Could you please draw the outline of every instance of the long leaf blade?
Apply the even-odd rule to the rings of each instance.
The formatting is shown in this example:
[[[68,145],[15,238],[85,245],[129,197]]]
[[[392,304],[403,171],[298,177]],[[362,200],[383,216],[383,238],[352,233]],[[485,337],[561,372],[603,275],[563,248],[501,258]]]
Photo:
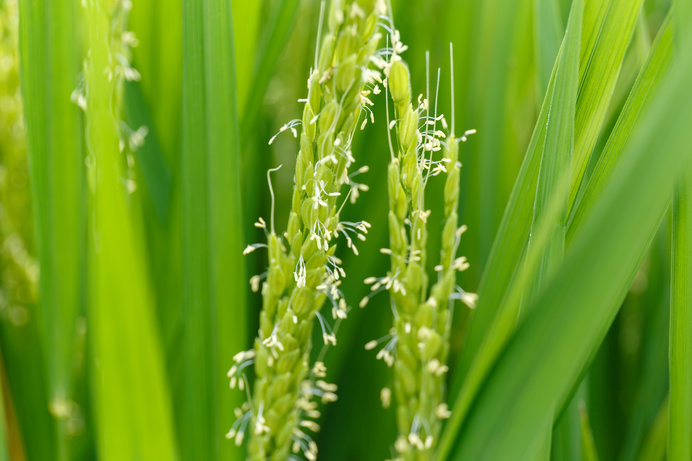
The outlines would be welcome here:
[[[479,288],[479,305],[471,319],[466,340],[453,375],[452,390],[458,390],[491,324],[497,315],[510,283],[516,272],[529,235],[531,218],[533,211],[533,200],[541,157],[537,153],[544,135],[543,126],[547,121],[547,109],[543,108],[539,116],[534,133],[494,242]],[[612,14],[606,15],[610,7],[605,2],[587,1],[585,5],[580,67],[581,73],[575,125],[575,158],[583,156],[578,151],[591,144],[591,140],[599,131],[592,131],[596,120],[603,119],[611,93],[583,95],[587,88],[591,94],[603,85],[608,88],[616,83],[617,71],[622,63],[621,59],[630,42],[631,33],[623,33],[612,38],[610,34],[600,35],[601,29],[618,29],[606,23],[620,20]],[[610,67],[607,73],[596,73],[604,64],[589,63],[592,55],[611,56],[611,52],[601,51],[604,47],[618,50],[608,63]],[[628,14],[640,7],[640,0],[610,0],[619,3],[627,2]],[[609,80],[598,84],[592,80]],[[577,185],[573,184],[570,189],[572,194]],[[604,100],[593,102],[600,97]]]
[[[97,445],[99,458],[105,460],[142,459],[177,459],[173,435],[172,418],[163,361],[142,245],[142,237],[128,208],[126,189],[122,181],[123,173],[118,123],[120,105],[117,73],[112,67],[113,55],[122,51],[112,48],[117,41],[111,36],[119,32],[116,6],[102,0],[90,0],[85,4],[89,35],[89,58],[85,69],[87,84],[87,138],[90,160],[90,241],[89,262],[91,271],[88,315],[91,352],[94,362],[91,368],[91,381],[97,425]]]
[[[690,361],[692,356],[692,174],[686,170],[681,177],[680,184],[673,202],[672,247],[670,338],[669,356],[670,376],[670,419],[668,444],[668,454],[671,460],[684,460],[692,458],[692,387],[692,366]]]
[[[183,387],[179,430],[184,458],[213,460],[242,459],[242,453],[223,437],[233,422],[233,407],[241,403],[241,396],[229,390],[225,373],[232,364],[233,355],[247,346],[246,278],[244,262],[242,258],[243,228],[241,217],[238,129],[237,125],[231,5],[223,0],[186,0],[184,4],[183,114],[182,197],[183,314],[185,320],[183,336]]]
[[[41,273],[40,278],[41,331],[48,371],[47,375],[51,405],[55,408],[64,408],[71,399],[73,351],[77,315],[83,307],[85,284],[85,255],[84,248],[86,221],[84,194],[84,157],[81,116],[76,105],[71,102],[71,95],[77,86],[80,67],[80,48],[78,40],[77,13],[78,2],[71,0],[20,0],[20,46],[22,89],[24,102],[36,238]],[[57,420],[56,459],[69,458],[65,420]]]
[[[478,455],[488,459],[520,459],[535,439],[534,429],[545,418],[564,404],[570,390],[605,334],[666,211],[672,189],[669,177],[689,162],[686,152],[691,146],[684,128],[692,115],[692,106],[685,82],[692,76],[692,59],[670,77],[645,118],[637,126],[636,135],[629,144],[622,164],[569,248],[563,264],[536,303],[535,309],[519,327],[488,379],[470,415],[466,429],[462,434],[452,459],[475,459]],[[654,148],[662,148],[664,153],[654,165],[648,161],[648,152]]]
[[[534,234],[529,244],[529,249],[539,259],[530,273],[535,274],[530,288],[532,297],[542,288],[543,282],[561,260],[564,252],[567,198],[564,178],[569,177],[571,156],[574,139],[574,118],[576,102],[583,9],[583,2],[577,1],[573,5],[568,26],[550,82],[547,94],[531,144],[526,165],[536,165],[536,185],[534,213],[530,224]],[[455,406],[441,443],[440,453],[443,459],[451,448],[454,435],[459,428],[485,374],[511,333],[519,317],[520,304],[515,296],[517,302],[509,303],[502,315],[482,344],[479,354],[474,360]],[[552,415],[550,420],[540,427],[546,427],[548,435],[552,426]]]
[[[692,459],[692,286],[692,167],[682,171],[679,177],[679,184],[674,197],[672,209],[671,248],[672,253],[671,282],[669,355],[670,391],[668,447],[668,456],[673,461]],[[673,4],[673,11],[675,19],[676,57],[684,60],[684,38],[688,36],[687,30],[692,20],[692,2],[685,0],[676,0]]]

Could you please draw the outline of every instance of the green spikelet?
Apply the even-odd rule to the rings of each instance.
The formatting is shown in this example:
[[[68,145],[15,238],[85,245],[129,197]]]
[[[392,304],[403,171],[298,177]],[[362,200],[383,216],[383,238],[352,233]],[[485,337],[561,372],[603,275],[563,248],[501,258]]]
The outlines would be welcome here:
[[[238,375],[249,360],[254,360],[256,376],[252,401],[238,412],[239,422],[227,435],[238,443],[243,441],[244,427],[250,425],[249,458],[254,461],[286,460],[291,452],[302,452],[309,460],[316,457],[317,447],[303,429],[315,430],[316,403],[311,400],[317,396],[325,402],[335,399],[335,386],[318,379],[324,377],[323,364],[318,363],[310,374],[309,356],[313,326],[317,317],[322,328],[325,345],[336,341],[327,321],[319,312],[326,299],[330,299],[334,307],[332,313],[335,319],[345,318],[347,308],[338,288],[343,272],[335,255],[335,238],[343,234],[349,247],[358,252],[349,234],[363,239],[369,226],[366,222],[339,222],[339,210],[344,198],[340,191],[347,185],[353,187],[347,172],[353,161],[351,141],[361,121],[368,93],[364,86],[375,78],[368,66],[376,51],[378,39],[376,28],[378,17],[383,11],[383,3],[375,0],[333,0],[327,17],[328,31],[322,40],[316,67],[309,78],[307,100],[300,123],[292,122],[281,128],[298,134],[294,127],[300,124],[302,129],[299,135],[300,149],[297,158],[291,209],[285,234],[278,236],[272,223],[267,233],[269,264],[266,281],[262,285],[263,306],[254,350],[236,355],[236,364],[229,373],[232,385],[244,386],[244,376]],[[250,282],[258,287],[259,279]],[[258,226],[267,228],[261,220]],[[257,247],[249,246],[246,253]]]
[[[391,268],[389,274],[381,279],[371,278],[373,292],[385,285],[389,290],[395,312],[391,341],[377,355],[394,368],[393,388],[396,401],[396,419],[399,435],[394,447],[400,460],[420,461],[433,459],[443,419],[449,415],[445,401],[445,382],[451,322],[451,307],[455,299],[460,299],[472,308],[475,304],[475,295],[465,292],[456,286],[456,272],[468,268],[465,258],[456,258],[459,241],[465,227],[458,228],[459,178],[458,141],[452,134],[442,143],[443,133],[434,128],[439,119],[445,127],[444,118],[429,117],[429,102],[421,98],[417,107],[412,104],[410,74],[407,66],[397,53],[407,48],[400,43],[397,31],[391,35],[394,53],[387,70],[388,87],[394,106],[395,121],[389,128],[395,128],[397,152],[392,157],[388,172],[390,250]],[[437,280],[430,289],[426,268],[427,221],[431,212],[425,209],[425,189],[429,177],[445,172],[443,227]],[[434,153],[442,151],[442,159],[434,160]],[[369,343],[366,348],[373,348],[375,344]],[[422,133],[419,127],[426,127]]]

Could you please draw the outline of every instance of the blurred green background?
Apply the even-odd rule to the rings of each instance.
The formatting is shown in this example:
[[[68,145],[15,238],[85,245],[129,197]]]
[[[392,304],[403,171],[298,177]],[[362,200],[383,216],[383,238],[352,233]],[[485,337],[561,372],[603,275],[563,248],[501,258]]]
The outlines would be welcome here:
[[[148,126],[144,146],[127,153],[136,190],[128,195],[128,223],[143,241],[132,251],[144,269],[149,311],[114,309],[111,318],[127,315],[111,333],[113,350],[131,349],[116,358],[128,373],[118,405],[141,405],[140,412],[148,413],[146,392],[136,400],[128,393],[146,379],[128,360],[149,347],[161,352],[165,404],[170,406],[174,445],[180,459],[244,459],[224,436],[232,421],[232,408],[244,397],[222,385],[233,354],[252,345],[262,298],[249,290],[248,277],[265,271],[266,261],[261,251],[242,258],[242,246],[265,238],[253,224],[259,216],[269,219],[270,200],[265,171],[281,164],[284,168],[273,174],[277,226],[282,229],[289,209],[297,142],[286,132],[270,146],[267,141],[289,120],[300,117],[314,51],[320,5],[317,0],[258,0],[231,2],[232,16],[222,16],[221,2],[206,0],[207,11],[193,1],[133,0],[129,26],[139,40],[130,60],[142,79],[124,85],[122,119],[132,129]],[[57,120],[63,106],[81,128],[85,117],[51,82],[58,74],[77,89],[89,39],[79,1],[20,0],[22,24],[15,0],[0,0],[0,337],[4,456],[12,460],[101,459],[98,446],[105,426],[92,394],[103,365],[92,356],[89,315],[88,188],[83,139],[73,139],[73,148],[60,143]],[[394,21],[408,50],[414,92],[424,93],[426,50],[434,69],[441,67],[440,107],[447,115],[455,104],[457,130],[478,129],[461,148],[462,178],[460,221],[469,226],[459,250],[472,264],[459,281],[466,290],[476,292],[541,109],[570,10],[570,0],[393,0]],[[670,273],[670,218],[664,220],[611,326],[580,378],[587,377],[576,394],[585,402],[597,452],[602,460],[665,459]],[[317,440],[322,460],[380,460],[390,457],[395,434],[393,410],[382,409],[378,390],[391,383],[391,371],[362,345],[387,333],[392,320],[387,295],[381,294],[364,309],[354,308],[338,332],[338,345],[325,353],[330,379],[339,385],[339,401],[326,407]],[[342,289],[352,307],[367,293],[364,278],[387,273],[388,261],[378,250],[387,246],[386,167],[389,161],[383,95],[375,98],[375,125],[358,134],[353,147],[357,165],[371,166],[363,179],[371,188],[356,205],[344,208],[345,219],[366,220],[374,225],[358,256],[341,251],[347,276]],[[586,175],[593,171],[672,3],[664,0],[626,1],[587,0],[587,4],[625,5],[636,14],[631,41],[624,37],[626,52],[600,128]],[[34,105],[23,107],[29,120],[45,111],[46,144],[57,143],[47,158],[35,153],[27,163],[27,125],[22,120],[21,96],[29,91]],[[220,154],[234,156],[236,167],[216,191],[206,187],[217,164],[210,152],[221,143]],[[441,180],[432,180],[428,206],[434,211],[429,227],[431,252],[439,247]],[[469,327],[470,311],[457,306],[450,364],[456,363]],[[218,88],[232,88],[225,110],[233,124],[225,135],[213,130],[220,122],[211,108]],[[227,228],[214,228],[215,210],[228,208],[242,213]],[[455,101],[450,101],[448,50],[451,41],[455,52]],[[121,427],[136,447],[159,435],[156,430],[138,436],[132,428]],[[206,77],[228,63],[234,64],[234,79],[218,81]],[[207,133],[209,146],[193,145],[184,140],[197,128]],[[214,22],[232,18],[232,34],[214,36]],[[205,120],[191,120],[187,109],[204,103]],[[452,402],[461,382],[452,364],[450,390]],[[150,318],[154,320],[152,329],[123,331]],[[36,123],[29,123],[29,149],[36,148]],[[206,273],[222,257],[229,272]],[[220,302],[216,295],[224,283],[233,302]],[[222,324],[225,309],[239,313],[232,324]],[[127,291],[131,275],[126,269],[118,282]],[[71,196],[62,185],[82,181]],[[196,42],[195,28],[213,31]],[[43,176],[29,178],[44,161]],[[56,51],[62,45],[72,47],[67,56]],[[556,459],[589,459],[580,450],[578,455]],[[205,301],[189,299],[196,293],[206,293]],[[196,79],[205,79],[204,88],[197,92]],[[69,172],[57,166],[72,159]],[[217,253],[226,241],[233,251]],[[211,45],[227,37],[226,48]],[[53,100],[50,111],[40,103]]]

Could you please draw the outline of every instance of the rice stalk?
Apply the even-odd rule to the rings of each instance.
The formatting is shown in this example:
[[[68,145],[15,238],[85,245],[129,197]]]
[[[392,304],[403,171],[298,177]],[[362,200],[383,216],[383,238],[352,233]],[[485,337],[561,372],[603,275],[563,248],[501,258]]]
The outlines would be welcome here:
[[[394,447],[399,459],[408,461],[433,459],[443,420],[450,416],[444,396],[453,305],[459,299],[471,308],[475,307],[476,295],[465,291],[456,285],[457,273],[469,267],[466,257],[456,257],[461,237],[467,227],[458,225],[460,163],[458,157],[459,140],[454,135],[454,114],[450,136],[436,126],[439,122],[446,131],[445,117],[437,114],[437,100],[431,116],[429,91],[425,98],[421,95],[416,106],[412,104],[411,76],[407,65],[400,56],[407,47],[401,43],[398,31],[394,30],[391,36],[391,57],[385,68],[388,89],[394,104],[395,119],[387,126],[389,130],[396,128],[395,150],[390,139],[391,159],[388,170],[389,211],[388,215],[390,247],[381,251],[390,256],[391,268],[386,277],[365,279],[371,285],[371,295],[363,299],[361,306],[365,305],[370,297],[384,288],[389,290],[394,318],[393,327],[377,357],[394,368],[394,395],[396,399],[396,420],[399,434]],[[446,172],[446,178],[443,196],[444,210],[439,264],[435,268],[439,279],[429,288],[429,280],[425,270],[427,255],[427,225],[431,212],[425,208],[425,191],[429,178]],[[383,404],[387,405],[390,391],[383,390]],[[370,341],[365,349],[373,349],[381,341]],[[461,141],[476,131],[470,130],[462,136]]]
[[[325,403],[336,400],[336,386],[325,382],[326,370],[321,360],[309,367],[313,325],[318,319],[325,345],[337,343],[330,321],[320,311],[325,301],[330,300],[332,318],[337,322],[347,317],[348,307],[339,287],[345,274],[339,258],[335,256],[337,236],[344,236],[348,246],[357,254],[355,239],[364,239],[370,226],[366,221],[352,222],[339,220],[341,209],[349,197],[353,202],[362,188],[348,171],[355,160],[351,151],[352,141],[357,128],[367,123],[370,101],[367,86],[375,85],[378,73],[367,69],[375,53],[379,36],[377,32],[378,15],[384,13],[383,2],[375,0],[336,0],[331,3],[327,21],[327,32],[316,54],[314,67],[310,75],[302,120],[295,120],[284,125],[281,131],[290,131],[297,137],[297,126],[301,126],[300,147],[296,163],[292,201],[286,232],[280,237],[274,229],[273,208],[269,226],[262,218],[256,225],[266,231],[267,243],[247,246],[246,254],[260,247],[268,247],[269,266],[262,288],[263,303],[259,331],[253,350],[238,353],[235,366],[228,373],[233,388],[247,386],[243,369],[254,363],[256,378],[251,400],[238,410],[238,419],[227,436],[240,444],[250,425],[249,459],[256,461],[288,459],[290,452],[303,454],[309,461],[317,458],[317,447],[308,432],[316,432],[320,426],[313,420],[319,416],[316,399]],[[254,276],[251,281],[254,290],[258,289],[262,276]],[[341,195],[345,188],[350,189],[346,196]],[[268,177],[271,192],[270,170]]]

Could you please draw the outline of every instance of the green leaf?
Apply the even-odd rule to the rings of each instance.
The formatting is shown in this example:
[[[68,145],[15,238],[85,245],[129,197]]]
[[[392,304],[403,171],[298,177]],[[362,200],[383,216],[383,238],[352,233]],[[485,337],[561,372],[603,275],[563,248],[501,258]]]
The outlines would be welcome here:
[[[571,240],[574,230],[578,228],[585,215],[600,195],[605,184],[617,166],[624,146],[630,139],[634,132],[634,126],[646,112],[652,94],[659,84],[662,77],[669,67],[672,53],[672,31],[671,22],[668,18],[664,23],[653,45],[649,58],[638,76],[618,119],[589,179],[588,185],[579,201],[572,210],[572,214],[567,236],[568,243]]]
[[[255,68],[255,61],[257,54],[257,46],[259,26],[261,17],[262,7],[266,2],[259,0],[253,1],[236,1],[232,2],[232,7],[234,11],[234,18],[233,23],[235,50],[238,102],[238,107],[244,109],[253,83],[253,75]]]
[[[579,70],[579,62],[583,15],[583,1],[574,1],[573,6],[555,72],[555,88],[551,96],[545,138],[537,182],[532,224],[532,235],[538,234],[545,210],[558,193],[559,179],[570,173],[574,144],[574,128]],[[559,205],[560,213],[556,220],[547,222],[551,229],[549,239],[545,247],[538,250],[541,254],[541,259],[528,288],[529,293],[534,296],[543,289],[545,282],[564,257],[568,196],[565,194]],[[544,445],[550,447],[552,436],[553,441],[546,458],[558,461],[582,458],[576,438],[578,425],[576,402],[572,401],[553,429],[553,416],[543,424],[546,428]],[[528,251],[533,251],[534,241],[529,237]]]
[[[90,368],[92,398],[97,424],[97,445],[99,458],[105,461],[129,459],[177,459],[168,391],[146,267],[143,239],[128,207],[118,127],[119,107],[119,82],[112,67],[113,55],[121,50],[110,49],[118,41],[111,36],[120,32],[111,14],[125,14],[121,11],[112,12],[113,4],[102,0],[89,0],[86,4],[86,20],[89,32],[89,57],[86,68],[87,91],[87,139],[90,158],[90,246],[89,250],[90,284],[88,313],[90,350],[93,363]]]
[[[661,461],[666,459],[666,444],[668,432],[669,412],[669,402],[667,398],[661,406],[655,419],[654,423],[645,440],[642,449],[638,458],[639,461]]]
[[[477,5],[479,28],[476,39],[479,44],[474,50],[473,65],[474,70],[471,85],[474,97],[470,102],[474,111],[468,122],[481,134],[469,144],[474,150],[465,167],[472,187],[478,191],[472,202],[464,204],[473,214],[468,216],[477,221],[477,227],[471,227],[466,238],[473,242],[474,249],[468,258],[480,267],[484,265],[492,246],[492,239],[500,224],[501,212],[507,198],[504,178],[514,174],[514,165],[505,152],[513,148],[509,137],[495,135],[497,130],[511,125],[511,112],[509,108],[509,91],[517,75],[508,70],[514,66],[513,56],[523,51],[523,47],[517,50],[514,46],[524,34],[522,20],[532,7],[528,0],[488,0]]]
[[[539,149],[543,142],[544,131],[543,127],[547,121],[547,110],[545,106],[539,115],[533,135],[492,248],[479,288],[479,304],[471,319],[464,347],[458,359],[452,379],[452,397],[459,388],[502,304],[517,269],[528,240],[540,160]],[[607,15],[608,3],[588,0],[585,4],[580,64],[580,79],[575,126],[575,147],[574,158],[581,158],[580,144],[597,136],[598,131],[582,132],[595,126],[595,120],[602,120],[612,92],[599,95],[594,94],[598,88],[609,88],[615,84],[624,53],[630,43],[631,31],[613,37],[609,34],[599,34],[601,30],[620,29],[608,23],[620,21],[614,14]],[[627,4],[631,10],[639,10],[639,1],[628,0]],[[549,85],[545,101],[551,98]],[[576,185],[572,183],[570,195],[574,193]],[[611,0],[618,5],[626,0]],[[615,50],[612,55],[602,48]],[[608,71],[601,71],[606,63]],[[594,80],[608,80],[598,84]],[[599,61],[609,59],[605,64]],[[594,54],[599,62],[594,62]]]
[[[158,219],[162,222],[167,221],[172,199],[172,180],[170,171],[165,159],[146,103],[143,97],[140,86],[137,82],[130,81],[124,84],[124,120],[131,129],[136,130],[141,127],[147,127],[147,134],[142,145],[134,151],[142,176],[143,184],[152,202]]]
[[[681,53],[683,49],[683,40],[687,33],[690,23],[692,20],[692,1],[686,0],[674,0],[672,6],[676,20],[676,26],[677,30],[676,35]]]
[[[125,117],[134,129],[139,128],[130,120],[139,120],[149,131],[142,151],[136,153],[136,175],[144,181],[138,181],[138,190],[133,196],[133,200],[141,201],[141,210],[150,270],[155,292],[157,314],[174,396],[180,383],[180,335],[182,323],[181,224],[180,218],[181,210],[180,171],[182,107],[182,1],[168,2],[164,0],[138,0],[133,3],[129,24],[139,43],[132,51],[134,67],[141,73],[139,82],[127,82],[125,86]],[[135,85],[140,92],[135,105],[133,100]]]
[[[574,2],[569,22],[541,113],[531,143],[524,168],[534,161],[539,164],[536,179],[535,205],[531,224],[533,235],[528,247],[532,257],[527,259],[524,279],[525,283],[517,283],[504,310],[483,343],[478,355],[473,362],[455,405],[451,418],[446,427],[440,446],[442,460],[451,448],[454,435],[461,425],[482,380],[496,356],[509,337],[519,317],[520,293],[530,286],[533,296],[542,289],[544,281],[561,260],[564,252],[564,240],[566,221],[567,192],[566,187],[570,172],[570,157],[573,147],[573,132],[583,11],[583,1]],[[552,414],[550,420],[541,424],[546,430],[544,436],[549,437],[552,420]]]
[[[538,147],[541,151],[541,159],[537,181],[532,223],[532,235],[538,232],[537,227],[552,199],[556,194],[559,180],[571,170],[571,159],[574,147],[574,127],[579,69],[579,54],[581,38],[583,11],[583,0],[578,0],[573,3],[573,8],[554,72],[554,87],[546,109],[548,113],[543,146]],[[561,262],[565,248],[565,234],[567,222],[567,199],[560,206],[562,210],[557,220],[550,223],[552,229],[547,247],[542,251],[542,257],[531,287],[533,293],[540,290],[556,265]],[[532,247],[532,242],[529,238],[528,248]]]
[[[262,106],[263,99],[278,60],[296,20],[300,0],[279,0],[274,3],[269,15],[262,37],[258,46],[258,57],[256,61],[252,78],[252,83],[242,111],[241,133],[251,132],[254,128]]]
[[[233,408],[241,403],[243,396],[229,390],[225,373],[231,367],[233,355],[247,348],[246,275],[243,257],[243,229],[241,209],[239,160],[239,140],[237,123],[231,4],[223,0],[184,0],[183,73],[182,234],[183,280],[183,384],[179,415],[179,433],[183,458],[213,460],[243,459],[241,451],[223,437],[234,421]]]
[[[71,93],[77,88],[81,59],[76,18],[78,4],[77,0],[20,0],[20,44],[22,91],[24,102],[36,238],[41,273],[40,278],[41,333],[48,370],[47,376],[51,406],[63,407],[72,397],[72,377],[73,349],[77,315],[83,308],[85,284],[85,256],[84,247],[86,223],[84,192],[84,157],[81,116],[78,107],[70,101]],[[63,418],[57,425],[58,436],[54,454],[55,460],[69,459],[65,421]]]
[[[668,447],[668,453],[671,460],[684,460],[692,458],[692,383],[692,365],[690,361],[692,353],[692,173],[684,171],[673,203],[672,248],[670,338],[669,358],[670,368],[670,419]]]
[[[569,246],[563,263],[500,356],[473,406],[467,423],[459,438],[451,459],[521,459],[537,438],[534,428],[565,404],[570,390],[583,372],[608,329],[657,229],[666,212],[673,186],[669,178],[689,163],[687,152],[692,146],[686,127],[692,116],[692,96],[687,92],[687,83],[692,76],[692,58],[666,79],[647,113],[635,127],[635,134],[627,145],[621,163]],[[649,154],[654,149],[661,153],[655,162],[650,162]]]
[[[574,205],[580,185],[584,178],[588,163],[600,132],[607,109],[617,82],[623,60],[635,28],[643,0],[612,0],[601,23],[592,29],[592,34],[583,52],[589,53],[582,59],[582,76],[580,87],[578,109],[575,122],[576,141],[573,162],[573,177],[570,195],[570,207]],[[597,30],[598,34],[593,47],[589,47]],[[601,0],[586,3],[604,4]],[[597,76],[599,78],[589,78],[589,74]]]
[[[148,105],[152,123],[149,127],[155,131],[168,166],[176,179],[179,167],[182,82],[182,1],[171,2],[166,0],[138,0],[132,2],[132,10],[130,16],[130,26],[138,40],[138,45],[132,50],[134,67],[141,73],[139,84],[144,100]]]
[[[557,57],[564,29],[562,22],[560,11],[560,6],[558,0],[534,0],[534,37],[536,52],[536,66],[538,75],[539,95],[544,96],[550,79],[553,66]]]
[[[623,461],[635,461],[648,430],[652,425],[660,408],[668,393],[668,347],[670,280],[669,274],[670,262],[669,226],[663,226],[658,234],[647,263],[649,275],[648,286],[641,300],[643,305],[641,357],[639,360],[641,364],[636,382],[632,382],[636,387],[632,402],[628,406],[630,410],[619,458]],[[603,444],[608,435],[594,425],[594,432],[599,431],[597,442]],[[599,403],[591,401],[592,409]],[[607,454],[601,453],[604,460]],[[606,398],[609,391],[605,391]]]
[[[674,196],[672,210],[671,245],[672,256],[671,279],[669,358],[670,387],[669,401],[668,458],[673,461],[692,459],[692,364],[691,360],[692,354],[692,166],[678,174],[679,184]],[[683,59],[687,57],[684,38],[689,36],[687,30],[692,21],[692,2],[684,0],[677,0],[672,4],[675,20],[676,58]]]
[[[585,387],[580,386],[578,393],[573,397],[560,416],[555,418],[555,425],[552,431],[552,455],[550,459],[554,461],[582,461],[587,457],[587,453],[583,453],[583,437],[580,416],[580,406],[583,402],[583,397],[585,394]]]
[[[588,413],[585,402],[580,400],[578,409],[579,410],[581,437],[583,460],[586,461],[598,461],[598,455],[594,441],[591,427],[589,421]]]

